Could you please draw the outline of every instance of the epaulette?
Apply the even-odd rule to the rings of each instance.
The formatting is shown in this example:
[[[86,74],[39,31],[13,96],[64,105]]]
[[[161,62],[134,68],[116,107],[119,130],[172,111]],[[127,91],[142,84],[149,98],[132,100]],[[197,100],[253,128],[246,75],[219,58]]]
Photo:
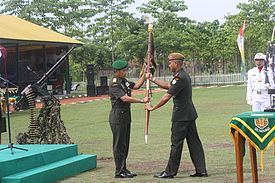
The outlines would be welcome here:
[[[179,72],[175,74],[173,78],[173,80],[179,80],[180,78],[180,73]]]
[[[116,86],[121,84],[121,79],[117,77],[113,77],[110,85],[112,86]]]
[[[180,73],[179,72],[175,74],[171,82],[172,85],[176,84],[176,83],[181,77],[180,78]]]

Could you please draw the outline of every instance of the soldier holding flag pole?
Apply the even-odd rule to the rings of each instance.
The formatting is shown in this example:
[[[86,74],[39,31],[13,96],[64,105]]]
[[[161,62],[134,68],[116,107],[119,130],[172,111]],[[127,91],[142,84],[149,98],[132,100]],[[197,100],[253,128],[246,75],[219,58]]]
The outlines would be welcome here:
[[[121,59],[119,59],[113,62],[112,67],[114,70],[114,76],[111,81],[109,87],[109,92],[111,103],[111,110],[109,114],[109,121],[111,129],[113,136],[113,153],[115,164],[115,178],[132,178],[138,175],[131,172],[127,169],[127,164],[126,162],[128,155],[130,139],[131,119],[131,103],[144,103],[148,102],[148,98],[146,97],[142,99],[133,97],[132,98],[131,93],[132,89],[139,89],[143,85],[145,78],[145,73],[140,77],[136,83],[128,81],[125,77],[127,72],[128,62]]]
[[[206,165],[203,147],[199,137],[195,121],[198,116],[194,105],[192,101],[192,89],[190,76],[186,73],[182,67],[184,63],[184,56],[180,53],[172,53],[168,55],[169,68],[173,73],[174,77],[170,83],[154,78],[150,73],[146,75],[146,77],[163,89],[167,89],[167,93],[163,95],[159,102],[154,106],[152,106],[149,104],[146,105],[146,110],[152,111],[157,109],[164,105],[172,98],[174,104],[172,116],[171,139],[171,147],[169,160],[165,170],[160,173],[155,175],[154,177],[159,178],[174,178],[177,174],[180,163],[184,140],[186,139],[188,145],[190,156],[195,167],[196,173],[189,176],[194,177],[207,177]]]

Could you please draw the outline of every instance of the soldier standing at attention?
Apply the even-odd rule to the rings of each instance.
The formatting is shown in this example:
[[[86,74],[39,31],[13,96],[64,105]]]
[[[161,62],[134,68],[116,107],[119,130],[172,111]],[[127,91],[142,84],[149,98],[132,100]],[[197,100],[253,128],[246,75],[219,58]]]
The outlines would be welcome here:
[[[188,146],[191,159],[195,167],[196,173],[189,176],[192,177],[207,177],[208,175],[206,169],[205,159],[203,147],[199,138],[195,121],[197,117],[197,113],[192,101],[192,91],[191,80],[188,74],[184,71],[182,67],[184,63],[184,56],[179,53],[172,53],[168,55],[169,67],[172,72],[174,77],[170,83],[163,81],[157,79],[147,75],[149,79],[160,87],[168,90],[167,92],[160,100],[155,106],[146,105],[146,109],[152,111],[159,108],[164,105],[173,97],[173,103],[174,103],[172,116],[171,139],[171,147],[169,160],[165,170],[159,174],[154,175],[154,177],[159,178],[174,178],[177,174],[180,163],[183,146],[184,139],[186,138]]]
[[[145,75],[143,74],[136,83],[128,81],[125,77],[127,72],[128,62],[124,60],[117,60],[113,62],[112,66],[114,69],[114,76],[111,81],[109,86],[109,93],[112,107],[109,116],[109,121],[111,129],[113,136],[113,153],[115,164],[116,169],[115,170],[115,178],[132,178],[137,175],[129,171],[126,166],[126,161],[128,154],[129,148],[130,134],[131,114],[130,107],[130,103],[144,103],[148,102],[148,98],[143,98],[143,99],[131,97],[131,89],[139,89],[143,84],[145,79]]]
[[[254,58],[255,64],[257,66],[253,68],[248,71],[247,89],[247,93],[246,97],[247,103],[248,104],[252,106],[252,111],[256,112],[257,111],[264,111],[264,109],[270,106],[270,97],[268,93],[268,89],[270,88],[274,88],[273,74],[270,68],[268,67],[266,72],[264,66],[266,58],[266,57],[267,56],[262,53],[257,53]]]

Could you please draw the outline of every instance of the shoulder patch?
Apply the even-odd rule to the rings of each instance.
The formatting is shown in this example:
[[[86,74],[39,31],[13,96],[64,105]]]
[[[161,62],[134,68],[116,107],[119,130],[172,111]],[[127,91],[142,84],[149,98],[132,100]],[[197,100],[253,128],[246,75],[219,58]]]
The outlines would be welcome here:
[[[175,79],[173,79],[172,83],[173,85],[176,84],[177,80]]]
[[[115,77],[112,79],[111,86],[117,86],[118,84],[118,79]]]
[[[181,78],[177,75],[175,76],[174,77],[171,83],[172,85],[176,84],[176,82]]]

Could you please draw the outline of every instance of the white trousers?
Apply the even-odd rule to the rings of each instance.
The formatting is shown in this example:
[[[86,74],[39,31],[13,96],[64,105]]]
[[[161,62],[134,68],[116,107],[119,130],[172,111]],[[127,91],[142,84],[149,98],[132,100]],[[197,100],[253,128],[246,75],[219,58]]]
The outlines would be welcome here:
[[[260,101],[256,100],[252,100],[252,111],[256,112],[259,111],[265,111],[263,110],[270,106],[270,100],[268,97],[268,99]]]

